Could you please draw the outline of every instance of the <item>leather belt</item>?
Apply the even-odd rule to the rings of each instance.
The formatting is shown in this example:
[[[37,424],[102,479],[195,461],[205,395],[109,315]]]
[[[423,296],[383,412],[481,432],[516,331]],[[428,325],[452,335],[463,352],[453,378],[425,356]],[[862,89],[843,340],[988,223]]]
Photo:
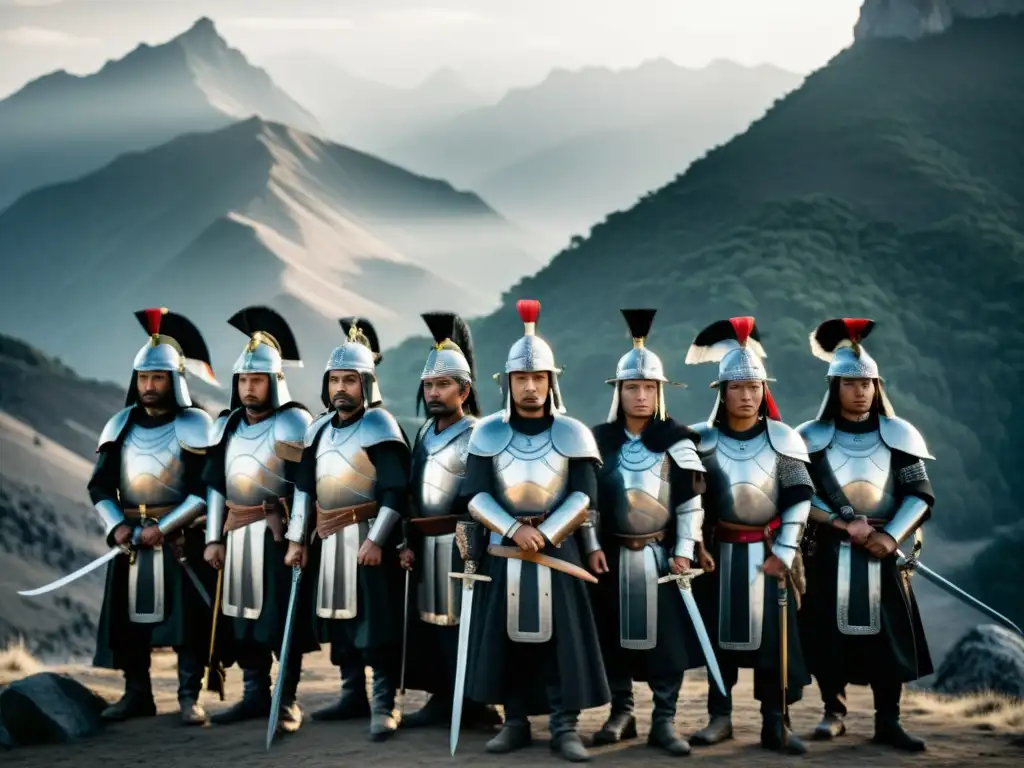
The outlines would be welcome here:
[[[409,519],[409,523],[413,525],[416,530],[420,535],[427,536],[438,536],[450,534],[455,532],[457,527],[457,523],[465,517],[458,515],[442,515],[444,516],[422,517]]]
[[[136,507],[123,507],[122,511],[125,517],[130,519],[153,520],[158,521],[175,509],[177,505],[156,505],[152,506],[141,504]]]
[[[281,498],[267,499],[259,505],[246,506],[235,504],[229,501],[225,503],[228,511],[224,527],[225,533],[242,528],[251,524],[265,519],[276,541],[284,541],[284,530],[287,507],[285,499]]]
[[[345,507],[330,509],[324,509],[317,503],[316,508],[317,516],[316,527],[319,538],[324,539],[351,525],[368,520],[376,516],[378,509],[377,502],[366,502],[366,503]]]
[[[535,516],[516,516],[515,518],[520,524],[535,527],[539,526],[547,517],[547,513],[543,513]]]
[[[781,524],[781,517],[777,517],[764,525],[758,526],[744,525],[722,521],[718,521],[716,528],[716,537],[719,542],[736,544],[745,543],[756,543],[771,539],[771,533],[779,528]]]
[[[632,551],[638,551],[643,549],[649,544],[655,542],[661,542],[665,537],[665,531],[660,531],[655,533],[638,535],[622,534],[613,534],[621,546]]]

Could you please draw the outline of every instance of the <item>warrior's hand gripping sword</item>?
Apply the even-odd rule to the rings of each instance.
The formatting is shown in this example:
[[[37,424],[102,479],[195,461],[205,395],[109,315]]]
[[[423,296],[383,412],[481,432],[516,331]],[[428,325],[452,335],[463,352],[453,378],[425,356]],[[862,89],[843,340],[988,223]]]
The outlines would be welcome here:
[[[86,575],[122,554],[133,557],[136,549],[140,546],[141,540],[142,526],[136,528],[129,543],[114,546],[105,554],[88,564],[46,585],[35,589],[18,591],[18,595],[29,596],[35,596],[53,591]]]
[[[449,578],[463,580],[458,642],[456,675],[455,675],[450,736],[450,754],[454,756],[458,741],[461,722],[469,646],[470,630],[475,582],[491,582],[491,577],[476,573],[480,556],[484,552],[481,525],[473,521],[460,521],[457,525],[455,537],[457,547],[464,562],[464,573],[450,572]]]
[[[705,572],[701,569],[691,569],[677,574],[671,574],[658,578],[658,584],[676,581],[683,602],[695,631],[706,660],[707,669],[719,690],[723,696],[728,696],[714,650],[691,588],[692,580]]]

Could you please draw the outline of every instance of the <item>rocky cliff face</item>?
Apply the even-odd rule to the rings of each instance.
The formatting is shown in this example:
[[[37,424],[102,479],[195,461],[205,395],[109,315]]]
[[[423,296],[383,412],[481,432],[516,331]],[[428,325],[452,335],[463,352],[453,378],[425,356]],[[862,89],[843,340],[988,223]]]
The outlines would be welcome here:
[[[899,37],[915,39],[942,32],[949,28],[956,19],[974,19],[1016,15],[1024,12],[1024,0],[865,0],[854,31],[856,40]]]
[[[985,624],[977,627],[965,635],[947,655],[937,672],[935,681],[931,688],[937,692],[954,695],[988,692],[995,692],[1018,698],[1024,698],[1024,641],[1012,632],[1000,626]]]

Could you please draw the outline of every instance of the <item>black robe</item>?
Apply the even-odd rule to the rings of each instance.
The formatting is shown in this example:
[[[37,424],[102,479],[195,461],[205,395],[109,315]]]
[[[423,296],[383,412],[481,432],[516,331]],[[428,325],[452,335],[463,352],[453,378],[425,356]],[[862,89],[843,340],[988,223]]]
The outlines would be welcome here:
[[[96,648],[93,661],[94,666],[113,669],[126,669],[148,658],[150,649],[170,647],[183,649],[204,659],[208,656],[212,612],[172,553],[172,541],[181,540],[185,558],[212,598],[216,588],[217,574],[204,560],[205,530],[204,525],[192,525],[165,537],[163,563],[165,618],[160,623],[144,624],[130,622],[128,610],[128,557],[119,556],[110,561],[107,567],[104,598],[98,620]],[[132,425],[151,428],[168,424],[177,416],[175,411],[156,417],[149,416],[140,405],[131,411],[128,423],[118,439],[104,446],[100,452],[87,489],[94,504],[106,499],[120,506],[119,494],[122,444]],[[183,449],[180,455],[186,477],[183,500],[192,493],[205,499],[205,488],[201,479],[203,456]]]
[[[839,545],[848,538],[845,533],[826,524],[814,523],[809,537],[814,540],[807,557],[807,591],[800,617],[800,629],[809,668],[821,685],[870,684],[874,682],[912,681],[930,674],[934,671],[920,614],[910,579],[897,568],[897,556],[893,554],[881,560],[881,631],[877,635],[851,636],[839,632],[837,617],[837,582]],[[907,496],[916,496],[929,504],[929,517],[934,499],[932,486],[927,478],[901,483],[899,472],[920,460],[898,450],[891,450],[891,471],[896,477],[895,503],[897,508]],[[822,502],[832,503],[822,490],[821,473],[831,471],[823,452],[812,455],[812,473]],[[877,417],[862,423],[836,419],[837,428],[850,433],[870,432],[878,428]],[[853,546],[851,553],[851,567],[858,571],[858,562],[865,562],[871,557],[864,548]],[[851,597],[851,610],[866,614],[867,601],[854,593]]]
[[[616,538],[618,515],[625,513],[621,474],[617,470],[618,452],[626,441],[625,424],[621,418],[614,422],[600,424],[592,428],[603,459],[603,466],[598,475],[599,497],[599,540],[610,570],[607,574],[599,574],[599,583],[589,587],[602,650],[610,680],[627,676],[639,682],[681,677],[686,670],[705,666],[705,659],[688,613],[682,601],[676,582],[667,582],[658,586],[658,604],[657,646],[647,652],[621,648],[620,639],[619,542]],[[674,509],[698,494],[703,485],[703,476],[670,462],[670,516],[662,546],[670,563],[675,549],[676,525]],[[672,445],[687,438],[698,444],[700,435],[671,419],[664,420],[652,419],[639,437],[651,452],[663,453]]]
[[[331,662],[338,666],[359,663],[387,670],[389,674],[397,674],[400,667],[401,639],[403,615],[404,572],[399,563],[399,548],[403,536],[402,525],[396,524],[382,547],[382,561],[377,567],[357,566],[357,617],[340,621],[316,617],[316,595],[311,602],[311,611],[320,642],[331,644]],[[368,448],[366,452],[376,471],[375,500],[379,507],[389,507],[405,518],[408,508],[409,448],[404,432],[405,443],[387,441]],[[296,478],[296,487],[310,496],[310,528],[315,531],[316,475],[316,444],[326,425],[303,452]],[[323,541],[314,532],[305,576],[315,585],[318,578]],[[361,418],[365,412],[361,411],[350,419],[341,422],[337,415],[328,423],[339,428],[347,426]]]
[[[228,653],[243,666],[247,666],[249,650],[268,649],[277,654],[281,649],[291,591],[292,569],[284,563],[289,541],[276,542],[269,527],[265,532],[263,567],[263,609],[257,619],[219,615],[218,636],[224,631],[226,641],[231,640]],[[309,619],[315,587],[315,579],[309,578],[308,570],[303,576],[297,597],[296,616],[290,642],[291,652],[303,654],[319,650],[314,623]],[[203,472],[203,480],[207,486],[226,497],[226,477],[225,456],[228,443],[245,413],[243,408],[230,414],[221,442],[209,448]],[[285,480],[293,484],[297,473],[297,464],[285,461]],[[286,497],[287,508],[291,509],[294,486],[291,485]],[[295,402],[284,407],[303,407]]]
[[[551,571],[553,639],[545,643],[515,643],[508,638],[506,610],[507,558],[484,555],[478,572],[491,577],[492,581],[476,583],[466,676],[465,696],[484,704],[505,704],[508,719],[508,704],[515,697],[525,710],[515,715],[541,715],[555,710],[578,711],[604,705],[611,699],[593,615],[585,582],[560,571]],[[486,492],[496,499],[494,459],[470,454],[467,464],[467,473],[462,492],[467,504],[477,493]],[[593,500],[597,498],[596,468],[593,460],[572,458],[569,462],[569,480],[565,495],[579,490]],[[560,547],[546,546],[543,554],[585,567],[576,535],[565,538]],[[525,419],[512,416],[512,428],[524,434],[539,434],[551,427],[552,418]],[[511,539],[502,539],[502,545],[517,547]],[[557,704],[549,697],[549,688],[554,691]]]

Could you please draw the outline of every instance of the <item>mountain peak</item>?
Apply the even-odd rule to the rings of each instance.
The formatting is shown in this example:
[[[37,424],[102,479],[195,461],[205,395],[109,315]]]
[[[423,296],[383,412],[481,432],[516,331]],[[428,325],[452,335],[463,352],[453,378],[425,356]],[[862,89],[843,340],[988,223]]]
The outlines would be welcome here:
[[[194,39],[208,39],[212,37],[222,41],[222,39],[212,19],[206,16],[202,16],[195,21],[190,28],[179,35],[177,39],[187,38]]]

